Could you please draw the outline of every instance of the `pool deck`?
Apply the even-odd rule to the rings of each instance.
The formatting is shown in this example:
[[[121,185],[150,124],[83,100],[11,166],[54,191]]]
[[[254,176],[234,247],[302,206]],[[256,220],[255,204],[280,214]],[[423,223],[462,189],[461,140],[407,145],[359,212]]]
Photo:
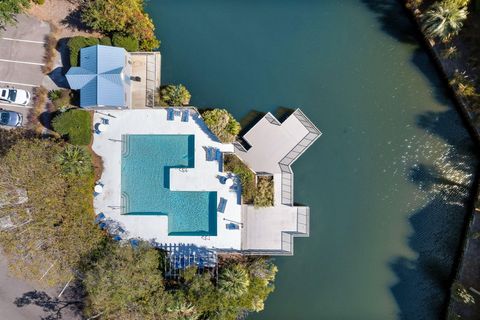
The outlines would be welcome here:
[[[225,176],[222,170],[221,160],[207,161],[204,147],[214,147],[223,152],[234,152],[233,144],[222,144],[210,132],[192,107],[189,122],[182,122],[180,116],[176,116],[173,121],[167,121],[167,109],[161,109],[109,110],[94,114],[94,126],[106,120],[108,121],[107,130],[103,132],[94,134],[93,151],[102,157],[104,168],[100,182],[103,186],[103,192],[94,197],[94,206],[97,214],[103,213],[109,221],[113,221],[126,231],[124,238],[141,238],[147,240],[153,240],[160,244],[172,244],[193,245],[210,249],[241,250],[241,228],[234,230],[227,229],[226,225],[231,222],[240,223],[242,218],[239,189],[230,187],[222,182],[220,176]],[[168,216],[136,215],[121,215],[121,165],[122,135],[129,134],[182,134],[195,135],[195,167],[185,170],[171,169],[171,189],[179,191],[216,191],[218,195],[217,202],[222,198],[226,199],[227,204],[223,213],[217,212],[217,236],[168,236]]]

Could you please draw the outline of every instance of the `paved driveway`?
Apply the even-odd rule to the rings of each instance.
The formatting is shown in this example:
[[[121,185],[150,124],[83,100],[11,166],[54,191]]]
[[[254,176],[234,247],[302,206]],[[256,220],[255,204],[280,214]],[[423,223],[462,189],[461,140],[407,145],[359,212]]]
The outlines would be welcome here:
[[[0,319],[11,320],[32,320],[51,319],[78,320],[82,318],[68,307],[62,308],[65,304],[62,299],[57,299],[58,290],[51,289],[46,291],[35,287],[28,283],[12,277],[8,273],[7,262],[5,257],[0,250]]]
[[[5,31],[0,32],[0,87],[13,87],[30,91],[35,87],[41,85],[44,78],[41,68],[43,64],[42,60],[44,53],[44,42],[46,37],[50,31],[50,26],[46,23],[25,15],[21,15],[17,17],[18,23],[14,26],[7,26]],[[14,106],[7,103],[0,102],[0,108],[19,112],[23,114],[26,122],[29,107]]]

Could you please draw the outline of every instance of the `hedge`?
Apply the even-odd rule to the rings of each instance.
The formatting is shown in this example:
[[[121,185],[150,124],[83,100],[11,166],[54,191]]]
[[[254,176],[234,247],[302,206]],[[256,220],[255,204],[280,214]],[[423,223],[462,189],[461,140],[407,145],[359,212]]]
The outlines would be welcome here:
[[[76,145],[86,145],[90,144],[92,131],[91,126],[91,118],[89,112],[84,110],[76,109],[72,109],[60,114],[53,119],[52,124],[55,131],[61,135],[65,139],[69,142]]]
[[[98,38],[90,37],[76,36],[74,37],[73,37],[69,40],[67,45],[69,49],[70,53],[70,64],[72,67],[80,65],[79,64],[79,59],[80,49],[91,46],[100,44],[100,40]]]
[[[131,36],[124,36],[120,34],[117,33],[113,35],[112,40],[113,45],[117,47],[122,47],[129,52],[135,52],[139,51],[139,40]]]
[[[106,36],[101,38],[77,36],[70,38],[67,44],[70,54],[70,66],[74,67],[79,65],[79,61],[80,49],[91,46],[98,45],[112,46],[112,44],[117,47],[121,47],[130,52],[139,51],[139,40],[132,37],[124,36],[119,34],[115,34],[112,39]]]

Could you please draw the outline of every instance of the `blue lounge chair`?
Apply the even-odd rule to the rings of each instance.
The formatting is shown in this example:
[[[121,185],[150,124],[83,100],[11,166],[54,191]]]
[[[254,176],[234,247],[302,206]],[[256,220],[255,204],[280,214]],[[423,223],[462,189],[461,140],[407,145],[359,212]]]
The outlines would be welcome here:
[[[217,161],[222,162],[223,162],[222,159],[222,153],[220,149],[216,149],[216,153],[215,157]]]
[[[226,199],[222,197],[221,196],[217,209],[217,211],[221,213],[224,213],[227,203],[227,199]]]
[[[100,223],[101,221],[105,219],[105,217],[104,213],[100,213],[96,216],[95,221],[96,223]]]
[[[138,247],[140,242],[138,241],[140,240],[134,239],[130,239],[130,244],[133,248],[137,248]]]
[[[211,147],[210,150],[210,161],[214,161],[216,157],[216,148]]]
[[[211,161],[215,160],[216,152],[216,148],[211,147],[207,147],[206,152],[206,159],[207,161]]]
[[[229,230],[237,230],[239,229],[239,225],[234,223],[228,223],[230,224],[226,224],[226,228]]]
[[[182,110],[182,114],[181,121],[184,122],[188,122],[189,120],[189,116],[190,114],[188,109],[183,111]]]
[[[173,108],[168,108],[167,111],[167,119],[168,121],[172,121],[174,120],[174,116],[175,112]]]

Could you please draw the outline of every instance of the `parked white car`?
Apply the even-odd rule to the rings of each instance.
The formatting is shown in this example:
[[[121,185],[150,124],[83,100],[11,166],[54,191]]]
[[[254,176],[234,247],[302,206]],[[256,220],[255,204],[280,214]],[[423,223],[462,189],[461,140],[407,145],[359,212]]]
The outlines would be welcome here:
[[[0,101],[2,101],[13,104],[23,105],[27,105],[30,101],[30,94],[28,91],[20,89],[10,88],[0,88]]]

